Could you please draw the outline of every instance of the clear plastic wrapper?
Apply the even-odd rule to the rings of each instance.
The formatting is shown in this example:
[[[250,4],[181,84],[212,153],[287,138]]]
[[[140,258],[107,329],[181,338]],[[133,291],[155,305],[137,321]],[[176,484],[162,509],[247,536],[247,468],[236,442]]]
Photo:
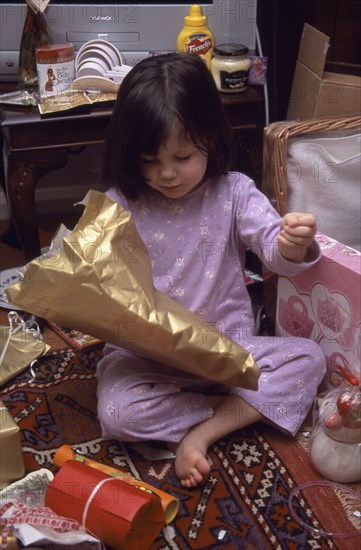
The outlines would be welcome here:
[[[39,470],[32,472],[23,478],[9,485],[0,491],[0,507],[9,502],[23,503],[29,506],[36,506],[44,504],[44,497],[48,486],[54,475],[47,469],[43,468]]]
[[[359,386],[349,386],[345,388],[338,388],[320,395],[317,399],[314,415],[314,425],[310,441],[310,458],[313,465],[326,479],[342,483],[349,483],[361,480],[361,392]]]

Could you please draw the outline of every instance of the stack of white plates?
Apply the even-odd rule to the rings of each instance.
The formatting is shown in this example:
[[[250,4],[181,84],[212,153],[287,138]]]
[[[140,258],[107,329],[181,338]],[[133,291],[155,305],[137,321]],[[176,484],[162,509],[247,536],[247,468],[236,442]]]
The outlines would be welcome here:
[[[71,86],[71,90],[83,90],[93,92],[108,92],[117,91],[121,82],[132,67],[128,66],[124,63],[124,58],[117,48],[110,42],[99,39],[95,39],[87,42],[81,46],[76,56],[75,65],[76,77]]]

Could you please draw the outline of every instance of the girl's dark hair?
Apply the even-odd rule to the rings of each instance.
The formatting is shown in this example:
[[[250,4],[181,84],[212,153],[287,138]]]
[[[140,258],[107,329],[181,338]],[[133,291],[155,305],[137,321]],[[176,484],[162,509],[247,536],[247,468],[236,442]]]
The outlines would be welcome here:
[[[130,71],[121,84],[107,133],[104,162],[104,175],[106,184],[110,186],[115,185],[129,200],[138,198],[147,185],[141,173],[141,155],[145,154],[156,155],[160,146],[168,137],[177,124],[181,126],[186,137],[190,139],[203,151],[207,152],[208,160],[205,178],[218,177],[227,172],[231,161],[231,144],[230,133],[216,86],[209,70],[201,59],[195,55],[174,53],[150,57],[140,62]]]

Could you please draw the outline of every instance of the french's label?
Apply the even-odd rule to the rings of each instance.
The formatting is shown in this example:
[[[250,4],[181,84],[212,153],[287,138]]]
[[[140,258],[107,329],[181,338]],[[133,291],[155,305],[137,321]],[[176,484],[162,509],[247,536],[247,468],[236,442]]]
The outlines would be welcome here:
[[[201,33],[197,33],[189,36],[189,40],[185,44],[185,48],[188,53],[199,55],[206,55],[213,47],[212,39],[206,34]]]

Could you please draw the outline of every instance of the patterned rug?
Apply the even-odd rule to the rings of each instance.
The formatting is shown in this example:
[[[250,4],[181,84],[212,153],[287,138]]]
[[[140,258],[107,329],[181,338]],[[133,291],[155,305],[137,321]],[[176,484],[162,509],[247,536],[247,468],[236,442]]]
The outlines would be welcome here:
[[[96,386],[95,367],[102,350],[93,348],[79,352],[70,350],[44,357],[38,362],[35,380],[27,370],[0,390],[0,397],[21,429],[25,466],[28,471],[44,467],[54,471],[52,460],[57,448],[66,443],[76,445],[83,452],[110,465],[125,469],[134,476],[179,498],[180,508],[176,519],[165,528],[153,544],[150,550],[224,549],[228,550],[297,549],[333,549],[352,550],[360,547],[360,538],[322,537],[318,532],[355,533],[360,527],[360,520],[355,514],[355,505],[342,490],[317,485],[301,492],[292,500],[293,515],[287,501],[292,490],[307,482],[317,482],[320,478],[310,465],[307,453],[307,436],[303,435],[294,440],[269,427],[260,424],[237,432],[221,440],[209,450],[212,466],[211,475],[202,487],[190,490],[183,488],[177,480],[171,459],[151,460],[145,458],[131,446],[114,441],[102,441],[96,413]]]

